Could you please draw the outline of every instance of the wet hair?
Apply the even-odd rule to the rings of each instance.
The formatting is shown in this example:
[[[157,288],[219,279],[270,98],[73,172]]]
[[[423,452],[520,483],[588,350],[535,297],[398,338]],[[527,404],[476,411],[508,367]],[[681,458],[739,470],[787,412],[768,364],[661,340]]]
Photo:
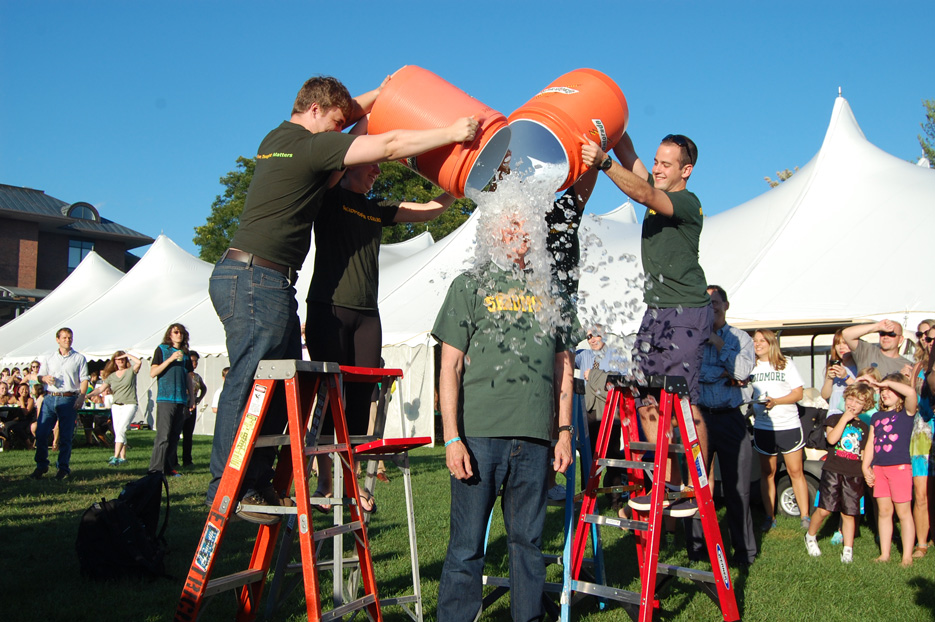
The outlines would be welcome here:
[[[307,112],[311,107],[316,102],[323,111],[336,107],[341,109],[349,120],[353,107],[353,101],[349,92],[343,84],[334,77],[326,76],[319,76],[308,79],[303,85],[298,93],[293,107],[292,114],[301,114]]]
[[[862,402],[861,412],[866,412],[875,406],[875,394],[872,388],[866,383],[860,382],[848,386],[843,393],[843,397],[845,400],[849,397],[854,396]]]
[[[189,349],[189,334],[186,328],[181,323],[172,323],[167,329],[164,335],[162,343],[163,345],[172,346],[173,344],[171,337],[171,333],[173,329],[178,328],[182,335],[182,341],[180,350],[187,353]]]
[[[759,329],[754,332],[761,334],[767,342],[769,346],[768,355],[768,360],[771,366],[776,370],[782,370],[786,368],[787,361],[786,357],[782,354],[777,336],[773,331],[766,329]]]
[[[887,381],[904,384],[911,387],[911,384],[906,376],[901,373],[897,372],[886,375],[883,379],[883,381]],[[893,391],[897,398],[897,401],[895,405],[892,409],[894,411],[899,411],[904,409],[905,405],[905,400],[902,395]]]
[[[706,286],[706,290],[715,290],[726,304],[729,302],[726,290],[722,287],[718,285],[714,284],[710,284]]]

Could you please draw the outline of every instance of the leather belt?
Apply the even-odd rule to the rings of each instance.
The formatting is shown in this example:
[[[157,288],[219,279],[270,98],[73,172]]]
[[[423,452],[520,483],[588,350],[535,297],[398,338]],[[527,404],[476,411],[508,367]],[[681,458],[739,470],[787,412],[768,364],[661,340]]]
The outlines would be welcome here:
[[[50,392],[49,395],[57,397],[77,397],[78,393],[79,392]]]
[[[228,248],[221,257],[221,260],[228,259],[244,263],[248,266],[255,265],[262,267],[271,269],[280,273],[287,277],[291,283],[294,283],[298,272],[290,267],[270,261],[256,255],[233,248]]]
[[[739,407],[725,407],[707,408],[702,406],[701,409],[707,411],[712,414],[716,415],[720,414],[724,414],[732,412],[739,410]]]

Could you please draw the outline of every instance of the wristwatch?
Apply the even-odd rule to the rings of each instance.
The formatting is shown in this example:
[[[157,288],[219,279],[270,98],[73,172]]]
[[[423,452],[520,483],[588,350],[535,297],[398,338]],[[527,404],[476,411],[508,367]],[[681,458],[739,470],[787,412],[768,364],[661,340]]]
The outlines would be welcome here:
[[[599,164],[599,170],[606,171],[610,169],[612,165],[613,161],[610,155],[606,155],[604,160]]]
[[[558,428],[558,432],[560,433],[564,431],[568,431],[573,438],[574,434],[574,426],[572,425],[566,425],[564,426],[559,426]]]

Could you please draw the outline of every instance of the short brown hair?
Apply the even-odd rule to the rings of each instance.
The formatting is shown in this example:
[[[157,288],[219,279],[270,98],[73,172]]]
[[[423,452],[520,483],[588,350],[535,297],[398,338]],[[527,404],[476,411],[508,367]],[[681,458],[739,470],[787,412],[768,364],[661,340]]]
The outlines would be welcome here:
[[[303,85],[298,93],[293,107],[292,114],[301,114],[307,112],[313,103],[317,103],[323,111],[335,107],[341,108],[346,117],[350,117],[353,106],[352,99],[348,90],[340,81],[333,77],[327,76],[319,76],[308,79]]]

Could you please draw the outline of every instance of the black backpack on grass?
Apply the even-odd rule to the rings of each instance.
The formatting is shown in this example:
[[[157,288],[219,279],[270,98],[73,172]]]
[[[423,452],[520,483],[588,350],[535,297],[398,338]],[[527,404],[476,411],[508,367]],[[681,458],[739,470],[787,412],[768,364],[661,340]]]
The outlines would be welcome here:
[[[164,535],[167,527],[169,510],[169,495],[167,481],[162,472],[151,472],[142,478],[126,485],[117,499],[108,501],[104,498],[84,512],[79,526],[76,546],[82,575],[92,579],[104,580],[125,577],[149,578],[165,576],[164,558],[167,547]],[[165,517],[159,529],[163,489],[165,489]]]

